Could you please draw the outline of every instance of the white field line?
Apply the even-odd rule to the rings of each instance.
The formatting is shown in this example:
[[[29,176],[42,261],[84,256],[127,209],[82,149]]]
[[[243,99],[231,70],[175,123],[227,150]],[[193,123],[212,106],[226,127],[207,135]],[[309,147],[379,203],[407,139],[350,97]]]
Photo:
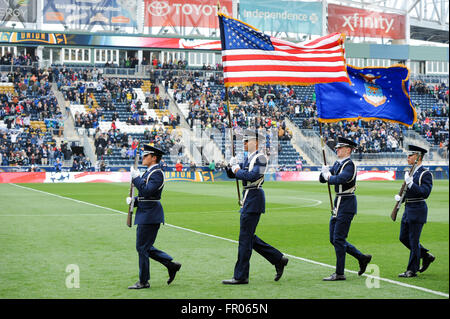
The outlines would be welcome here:
[[[449,294],[409,284],[385,278],[363,274],[362,276],[386,282],[408,288],[414,289],[444,297],[449,298]],[[128,214],[121,211],[106,207],[78,200],[68,197],[66,197],[51,193],[19,185],[12,183],[9,184],[23,189],[30,190],[44,194],[56,197],[63,199],[70,200],[78,203],[87,205],[121,214]],[[213,235],[182,227],[174,225],[168,224],[164,224],[170,227],[182,230],[187,231],[201,235],[223,240],[234,243],[238,243],[238,241],[218,236]],[[309,263],[325,267],[334,269],[335,266],[300,257],[294,256],[295,255],[283,254],[289,257]],[[357,271],[345,269],[345,271],[350,273],[357,274]]]
[[[74,213],[72,214],[0,214],[0,217],[69,217],[88,216],[117,216],[117,214],[108,214],[104,213],[98,214],[82,214]]]

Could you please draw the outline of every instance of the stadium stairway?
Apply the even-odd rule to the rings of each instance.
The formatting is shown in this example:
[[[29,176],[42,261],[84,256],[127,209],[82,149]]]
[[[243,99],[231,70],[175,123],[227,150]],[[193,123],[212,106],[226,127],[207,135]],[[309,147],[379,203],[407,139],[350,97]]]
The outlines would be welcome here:
[[[214,160],[216,163],[224,161],[225,158],[221,149],[216,142],[211,137],[191,129],[186,119],[189,112],[189,105],[185,103],[183,104],[178,104],[173,97],[173,90],[170,89],[166,92],[163,84],[159,84],[159,91],[163,99],[168,97],[170,102],[169,105],[169,111],[174,114],[180,114],[180,125],[184,133],[189,136],[183,136],[186,142],[187,140],[190,147],[187,147],[191,159],[198,164],[202,159],[203,154],[207,162]],[[200,149],[203,150],[200,155]]]
[[[70,145],[71,145],[73,141],[76,145],[83,146],[85,155],[88,157],[91,163],[95,163],[96,161],[94,141],[92,135],[89,139],[86,135],[80,135],[76,129],[74,124],[74,120],[71,113],[70,108],[70,102],[65,100],[62,93],[57,89],[56,83],[52,83],[52,90],[57,100],[64,118],[64,125],[63,138],[57,138],[56,140],[58,145],[60,145],[61,141],[64,140]]]
[[[287,117],[285,119],[286,126],[292,133],[292,137],[291,141],[292,145],[301,156],[305,159],[308,164],[313,165],[319,165],[323,163],[321,148],[321,144],[320,137],[315,134],[307,134],[306,130],[301,129]],[[330,150],[326,153],[327,161],[333,161],[337,158],[335,154]]]

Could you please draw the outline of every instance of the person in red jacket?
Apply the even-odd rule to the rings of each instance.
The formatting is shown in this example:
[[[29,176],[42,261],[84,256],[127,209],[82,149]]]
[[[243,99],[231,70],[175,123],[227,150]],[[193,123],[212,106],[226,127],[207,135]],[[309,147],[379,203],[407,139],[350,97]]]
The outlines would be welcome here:
[[[181,162],[182,161],[178,161],[176,165],[175,166],[177,172],[181,172],[183,168],[183,166]]]

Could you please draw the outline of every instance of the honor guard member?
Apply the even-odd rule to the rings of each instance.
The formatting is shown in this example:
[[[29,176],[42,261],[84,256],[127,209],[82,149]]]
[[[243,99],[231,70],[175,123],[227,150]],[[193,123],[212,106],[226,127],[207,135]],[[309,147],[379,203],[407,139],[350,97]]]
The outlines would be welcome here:
[[[329,229],[330,243],[334,246],[336,255],[336,271],[330,276],[322,279],[326,281],[346,280],[344,273],[346,252],[356,258],[359,262],[360,269],[357,275],[362,275],[365,271],[372,257],[371,255],[364,255],[353,245],[346,241],[349,231],[352,219],[357,212],[357,202],[355,194],[357,173],[355,164],[350,158],[351,152],[358,145],[350,140],[339,136],[336,148],[338,159],[330,169],[328,166],[322,166],[321,173],[319,179],[321,183],[328,183],[335,186],[335,190],[336,194],[334,202],[334,207],[329,224]]]
[[[234,270],[234,275],[232,279],[222,281],[223,284],[248,284],[249,276],[250,259],[253,249],[275,266],[276,274],[274,281],[278,281],[281,277],[288,260],[280,251],[265,242],[255,235],[256,230],[261,214],[265,212],[265,195],[262,186],[264,182],[264,174],[267,168],[267,158],[263,153],[258,151],[258,132],[246,131],[243,138],[244,148],[249,154],[245,159],[243,163],[239,164],[235,156],[230,159],[231,170],[228,166],[227,171],[228,177],[242,180],[243,188],[243,198],[240,213],[240,227],[238,251],[238,258]]]
[[[399,240],[411,251],[406,271],[398,276],[408,278],[417,276],[417,272],[424,272],[435,259],[433,255],[429,253],[427,249],[420,244],[420,237],[423,226],[427,220],[427,216],[428,208],[425,200],[429,197],[432,189],[432,176],[431,172],[424,168],[422,164],[423,155],[428,151],[415,145],[408,145],[409,152],[407,160],[409,165],[417,164],[411,177],[407,170],[404,177],[407,189],[403,200],[405,203],[405,209],[402,217]],[[395,200],[398,201],[402,198],[395,194]],[[422,266],[420,269],[420,259],[422,259]]]
[[[176,273],[181,269],[181,264],[176,262],[172,262],[172,257],[166,253],[153,247],[161,223],[164,223],[164,215],[163,208],[160,202],[162,192],[164,185],[164,174],[159,163],[164,152],[150,145],[144,145],[142,157],[142,165],[147,166],[147,170],[142,174],[132,166],[130,170],[133,184],[138,190],[138,196],[134,198],[137,209],[134,224],[137,224],[136,244],[136,248],[139,258],[139,281],[127,288],[136,289],[149,288],[150,271],[149,270],[149,258],[152,258],[167,267],[169,275],[168,285],[174,280]],[[127,204],[131,203],[132,198],[127,197]]]

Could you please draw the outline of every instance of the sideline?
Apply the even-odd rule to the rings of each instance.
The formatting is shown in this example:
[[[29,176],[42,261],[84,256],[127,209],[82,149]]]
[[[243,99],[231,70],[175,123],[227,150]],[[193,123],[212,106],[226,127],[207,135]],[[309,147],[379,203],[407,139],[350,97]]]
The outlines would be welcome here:
[[[9,183],[9,184],[23,189],[30,190],[40,193],[68,200],[102,209],[108,210],[120,214],[127,215],[127,213],[121,211],[91,203],[78,200],[68,197],[66,197],[51,193],[19,185],[13,183]],[[449,294],[429,289],[400,282],[385,278],[364,274],[362,276],[375,279],[397,285],[404,287],[418,290],[436,295],[445,297],[449,299]],[[168,224],[164,224],[167,226],[178,229],[182,230],[187,231],[201,235],[223,240],[234,243],[238,243],[238,241],[194,230],[174,225]],[[335,266],[300,257],[288,254],[285,254],[286,256],[309,263],[325,267],[331,268],[335,269]],[[357,271],[345,269],[346,272],[350,273],[357,274]]]

